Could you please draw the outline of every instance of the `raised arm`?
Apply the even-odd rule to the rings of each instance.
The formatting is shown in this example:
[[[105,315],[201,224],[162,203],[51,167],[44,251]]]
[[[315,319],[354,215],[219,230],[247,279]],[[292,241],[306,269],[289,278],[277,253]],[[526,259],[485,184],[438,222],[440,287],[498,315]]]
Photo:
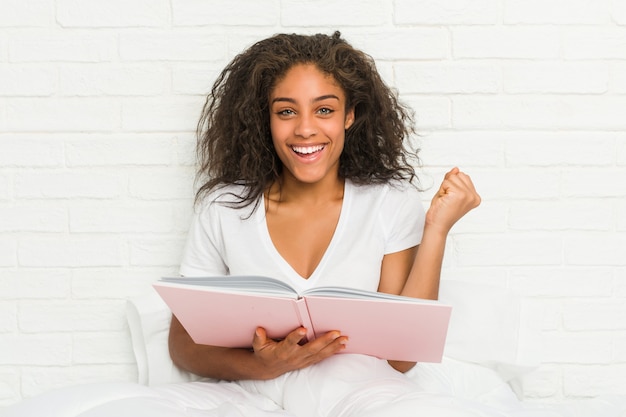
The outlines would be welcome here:
[[[434,196],[426,215],[423,237],[413,263],[411,270],[400,294],[406,296],[430,299],[438,299],[440,275],[447,236],[453,225],[468,212],[478,206],[481,200],[469,176],[455,167],[445,175],[444,179],[438,191]]]
[[[453,168],[446,175],[427,212],[422,240],[418,247],[384,256],[379,291],[417,298],[432,299],[438,299],[440,277],[447,235],[454,224],[468,212],[479,205],[481,200],[469,176],[463,173],[457,168]],[[401,372],[405,372],[413,367],[416,363],[396,361],[388,361],[392,366]]]

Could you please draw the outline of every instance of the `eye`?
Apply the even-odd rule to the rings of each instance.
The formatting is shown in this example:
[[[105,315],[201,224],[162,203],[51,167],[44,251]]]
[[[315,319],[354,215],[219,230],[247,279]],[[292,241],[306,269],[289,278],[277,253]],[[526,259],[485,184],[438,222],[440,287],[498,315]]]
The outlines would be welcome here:
[[[327,107],[323,107],[319,109],[318,108],[318,113],[322,115],[329,115],[333,113],[335,111],[332,109]]]
[[[275,112],[278,116],[286,117],[294,115],[295,113],[296,112],[291,109],[282,109],[284,110],[279,110]]]

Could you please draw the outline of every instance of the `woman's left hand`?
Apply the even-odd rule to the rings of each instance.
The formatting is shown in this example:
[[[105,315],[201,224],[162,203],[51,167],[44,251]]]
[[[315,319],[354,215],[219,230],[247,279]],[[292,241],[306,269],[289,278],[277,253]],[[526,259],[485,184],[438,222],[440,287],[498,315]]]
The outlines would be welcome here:
[[[426,227],[435,229],[447,234],[454,224],[469,211],[477,207],[480,203],[481,199],[475,189],[470,177],[455,167],[446,174],[442,183],[438,191],[433,198],[429,209],[426,214]]]

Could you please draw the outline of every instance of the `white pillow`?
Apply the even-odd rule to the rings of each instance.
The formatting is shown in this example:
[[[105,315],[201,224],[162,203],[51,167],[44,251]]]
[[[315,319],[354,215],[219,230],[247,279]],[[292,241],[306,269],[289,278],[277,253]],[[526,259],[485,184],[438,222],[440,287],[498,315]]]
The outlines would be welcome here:
[[[445,357],[456,360],[485,366],[497,372],[504,381],[508,381],[538,366],[539,356],[538,329],[530,321],[523,302],[517,295],[508,290],[497,287],[458,281],[444,280],[440,286],[440,301],[453,306],[451,321],[446,343]],[[147,295],[129,300],[127,304],[127,314],[138,370],[139,382],[149,386],[167,383],[191,381],[200,378],[175,366],[170,357],[168,347],[168,337],[171,311],[154,290]]]
[[[509,290],[498,287],[461,281],[443,280],[440,285],[440,301],[453,307],[444,356],[458,360],[483,365],[496,371],[506,382],[537,367],[540,363],[540,346],[539,323],[532,318],[525,300]]]
[[[127,304],[127,320],[129,325],[133,348],[138,368],[138,383],[151,386],[168,383],[184,382],[202,379],[191,373],[182,370],[173,364],[169,354],[168,341],[169,327],[171,319],[171,312],[169,308],[155,291],[151,291],[149,294],[129,300]]]

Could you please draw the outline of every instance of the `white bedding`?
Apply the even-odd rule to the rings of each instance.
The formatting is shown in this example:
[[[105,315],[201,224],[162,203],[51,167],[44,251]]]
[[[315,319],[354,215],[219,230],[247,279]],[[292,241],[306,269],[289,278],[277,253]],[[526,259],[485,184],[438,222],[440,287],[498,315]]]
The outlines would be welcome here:
[[[355,355],[338,355],[322,367],[288,375],[279,381],[234,383],[201,380],[177,369],[168,357],[166,340],[170,314],[158,297],[151,295],[129,302],[128,315],[139,372],[139,383],[109,383],[84,385],[57,390],[29,399],[0,411],[0,417],[127,417],[148,416],[153,417],[202,416],[207,417],[292,416],[276,404],[283,403],[298,411],[297,417],[317,416],[322,411],[333,417],[359,416],[500,417],[626,417],[626,397],[600,398],[550,405],[520,401],[512,387],[518,377],[538,364],[537,339],[520,299],[502,289],[463,283],[443,282],[440,299],[455,305],[444,360],[441,364],[419,364],[406,375],[415,386],[402,395],[402,384],[394,385],[394,377],[377,364],[378,359]],[[374,369],[371,380],[351,380],[350,369],[363,367],[363,360],[367,369]],[[297,407],[315,400],[316,406]],[[407,410],[407,397],[411,400]]]
[[[166,384],[154,387],[128,383],[92,384],[66,388],[54,391],[26,400],[3,411],[0,415],[7,417],[136,417],[140,416],[161,417],[189,416],[220,417],[281,417],[292,416],[263,396],[249,393],[234,382],[190,382]],[[447,361],[440,366],[422,365],[414,372],[422,376],[421,385],[424,389],[421,401],[415,403],[414,413],[401,415],[440,417],[616,417],[626,415],[626,402],[623,398],[582,400],[577,403],[547,405],[529,404],[519,401],[510,388],[495,375],[486,373],[478,366]],[[377,410],[377,416],[394,416],[389,406]],[[334,383],[331,379],[325,389],[332,389]],[[359,413],[357,408],[357,416],[364,417],[369,414]]]

